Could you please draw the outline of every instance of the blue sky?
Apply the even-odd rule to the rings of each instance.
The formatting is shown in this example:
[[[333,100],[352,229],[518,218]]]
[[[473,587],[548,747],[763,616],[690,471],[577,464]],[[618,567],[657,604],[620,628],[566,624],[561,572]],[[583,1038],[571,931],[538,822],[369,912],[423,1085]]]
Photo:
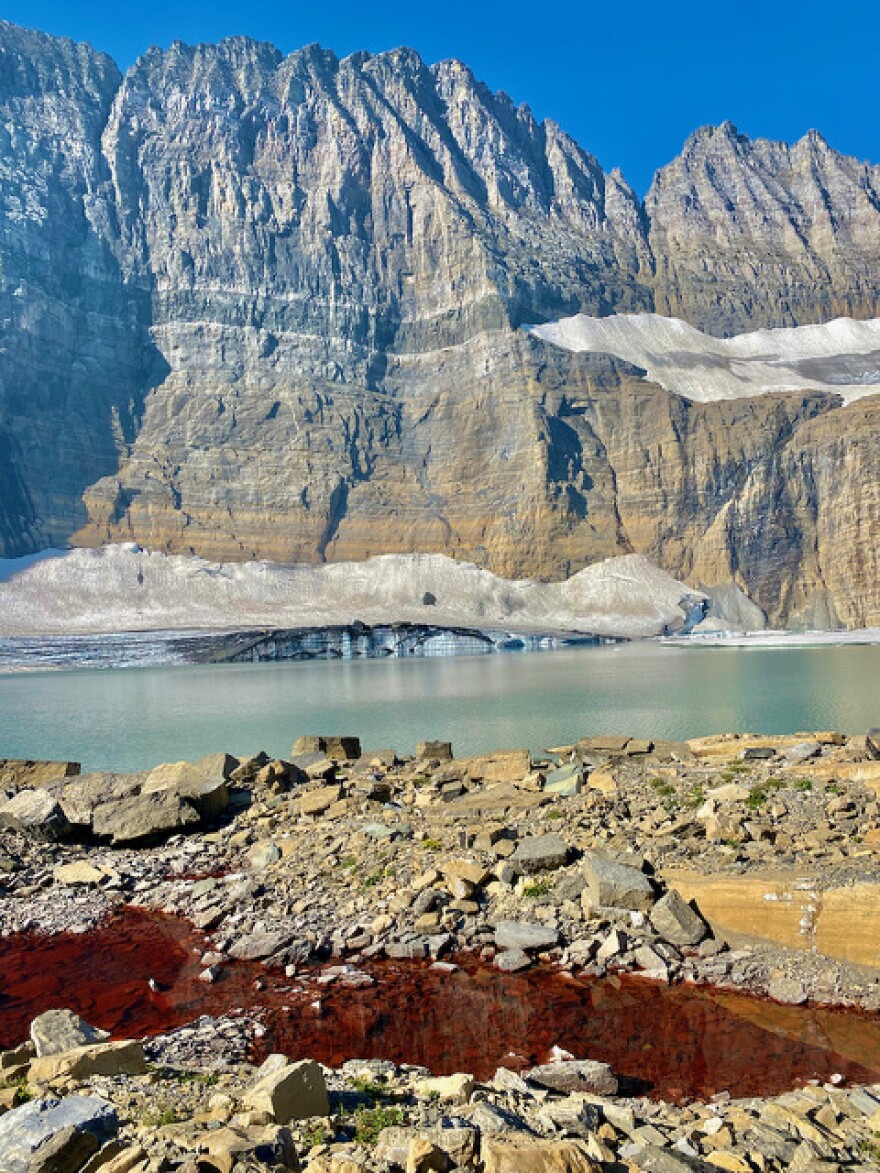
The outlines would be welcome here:
[[[874,0],[765,0],[705,0],[603,1],[505,3],[453,0],[412,0],[382,4],[336,0],[313,3],[216,0],[151,0],[126,4],[111,0],[4,0],[0,15],[14,22],[89,41],[126,67],[150,44],[168,45],[172,40],[212,41],[237,32],[273,42],[286,53],[315,40],[343,55],[361,48],[378,51],[404,44],[414,47],[429,61],[458,56],[490,85],[531,106],[537,116],[555,118],[608,168],[618,165],[641,194],[647,188],[654,170],[678,153],[686,136],[698,126],[730,119],[746,134],[792,141],[814,126],[839,150],[880,163],[880,5]]]

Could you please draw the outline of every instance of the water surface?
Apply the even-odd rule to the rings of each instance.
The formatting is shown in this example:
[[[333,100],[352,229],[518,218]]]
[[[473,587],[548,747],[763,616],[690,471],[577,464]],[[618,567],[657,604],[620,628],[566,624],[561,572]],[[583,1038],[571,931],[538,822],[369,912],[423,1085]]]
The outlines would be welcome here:
[[[239,754],[260,749],[284,757],[300,733],[357,734],[365,746],[411,752],[418,740],[449,739],[460,756],[514,745],[538,750],[599,732],[677,739],[725,731],[780,733],[829,728],[855,733],[880,724],[880,646],[828,646],[812,648],[692,648],[653,644],[623,644],[546,653],[440,658],[164,667],[0,675],[0,757],[67,758],[81,761],[86,769],[132,770],[224,749]]]
[[[349,1058],[381,1058],[423,1064],[440,1075],[461,1071],[490,1079],[499,1065],[521,1069],[546,1061],[557,1044],[579,1057],[603,1060],[634,1089],[680,1100],[729,1090],[733,1095],[775,1095],[812,1079],[826,1080],[835,1073],[862,1084],[880,1079],[880,1018],[875,1015],[817,1007],[789,1007],[741,994],[683,985],[671,987],[637,978],[575,979],[546,968],[511,976],[462,957],[464,968],[448,974],[419,963],[371,963],[367,967],[377,984],[365,989],[314,985],[250,961],[227,964],[215,985],[197,979],[205,939],[183,920],[128,908],[89,934],[40,937],[28,933],[0,941],[0,1047],[12,1047],[25,1038],[29,1022],[40,1012],[62,1003],[120,1038],[162,1033],[204,1014],[223,1014],[243,1005],[258,1014],[268,1030],[254,1059],[276,1050],[293,1058],[311,1057],[336,1068]]]

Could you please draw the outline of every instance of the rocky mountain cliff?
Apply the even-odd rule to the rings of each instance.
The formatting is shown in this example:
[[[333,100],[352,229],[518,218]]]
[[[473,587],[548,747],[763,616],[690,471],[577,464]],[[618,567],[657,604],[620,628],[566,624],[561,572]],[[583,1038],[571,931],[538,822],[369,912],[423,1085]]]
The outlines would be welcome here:
[[[150,50],[124,75],[91,48],[0,24],[0,554],[13,555],[48,546],[134,539],[147,547],[220,559],[339,560],[410,549],[454,554],[508,577],[560,578],[607,554],[640,552],[697,585],[736,583],[776,622],[880,623],[880,432],[874,399],[843,408],[835,395],[807,392],[701,405],[660,389],[620,362],[556,350],[518,327],[573,313],[664,311],[715,333],[880,314],[880,169],[840,156],[814,134],[792,147],[745,139],[729,125],[697,132],[641,202],[619,174],[608,173],[557,126],[489,91],[458,61],[428,67],[408,49],[344,59],[312,45],[286,58],[270,46],[236,38],[211,46]]]

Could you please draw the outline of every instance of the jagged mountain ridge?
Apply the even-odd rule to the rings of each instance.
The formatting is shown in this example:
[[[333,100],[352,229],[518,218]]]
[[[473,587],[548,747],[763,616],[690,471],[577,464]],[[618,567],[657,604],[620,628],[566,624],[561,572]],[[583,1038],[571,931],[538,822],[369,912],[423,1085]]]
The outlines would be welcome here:
[[[833,451],[848,456],[846,415],[834,396],[809,394],[699,407],[645,383],[622,364],[559,352],[517,332],[518,325],[569,314],[660,310],[716,333],[880,313],[880,169],[840,156],[814,134],[793,147],[744,139],[729,124],[697,132],[641,202],[618,174],[607,174],[563,130],[487,89],[458,61],[428,67],[410,50],[338,59],[314,45],[284,58],[275,48],[239,37],[210,46],[149,50],[123,77],[108,59],[83,46],[0,24],[0,249],[3,334],[0,364],[0,552],[11,555],[49,545],[135,539],[146,546],[213,557],[321,561],[416,549],[463,556],[506,576],[560,577],[609,554],[643,551],[677,574],[738,583],[778,622],[818,611],[849,622],[875,621],[880,575],[870,557],[820,557],[818,525],[847,487],[827,501],[806,477],[814,448],[792,463],[792,443],[815,417],[835,421]],[[753,525],[758,482],[771,501],[797,497],[798,531],[746,555],[739,527]],[[849,484],[852,532],[876,532],[876,434],[866,405],[856,425],[871,492]]]

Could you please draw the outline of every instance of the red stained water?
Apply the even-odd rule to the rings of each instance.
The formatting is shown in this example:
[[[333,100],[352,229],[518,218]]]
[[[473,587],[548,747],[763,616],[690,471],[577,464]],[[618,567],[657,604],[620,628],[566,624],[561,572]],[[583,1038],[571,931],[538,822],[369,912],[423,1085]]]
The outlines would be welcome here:
[[[548,969],[510,976],[469,962],[451,975],[418,964],[380,963],[369,968],[379,984],[368,989],[300,986],[256,963],[231,963],[213,986],[197,980],[205,939],[184,921],[129,908],[92,933],[45,938],[28,934],[0,941],[0,1047],[10,1047],[25,1039],[30,1019],[48,1008],[66,1006],[119,1037],[161,1033],[205,1014],[222,1014],[240,1006],[260,1011],[269,1029],[259,1051],[280,1050],[293,1057],[311,1056],[335,1067],[348,1058],[378,1057],[423,1064],[439,1074],[467,1071],[486,1079],[500,1065],[521,1066],[546,1059],[554,1044],[581,1056],[607,1061],[618,1074],[664,1098],[683,1099],[728,1090],[735,1095],[774,1095],[812,1079],[838,1074],[855,1083],[880,1081],[880,1017],[851,1011],[785,1007],[762,999],[689,986],[666,987],[635,978],[619,980],[577,980]],[[161,986],[158,994],[149,990],[149,977]]]

